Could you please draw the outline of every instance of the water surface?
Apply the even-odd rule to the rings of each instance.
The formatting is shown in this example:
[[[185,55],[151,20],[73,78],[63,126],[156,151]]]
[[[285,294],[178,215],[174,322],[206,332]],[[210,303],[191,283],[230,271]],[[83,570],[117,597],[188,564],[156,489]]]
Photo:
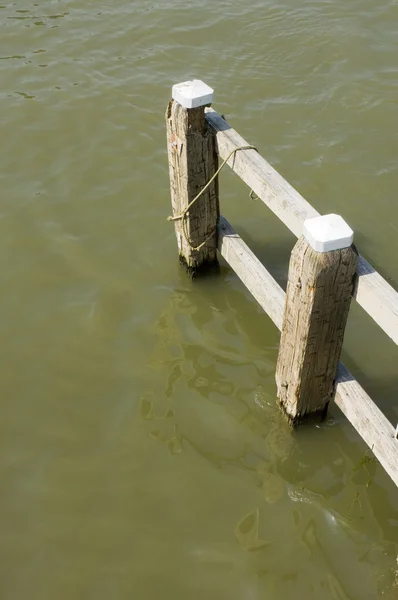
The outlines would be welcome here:
[[[172,84],[197,76],[215,88],[215,106],[321,213],[339,212],[353,228],[359,251],[397,287],[398,217],[397,54],[398,4],[394,1],[220,1],[108,2],[89,0],[35,3],[19,0],[0,6],[0,120],[2,125],[0,251],[1,404],[0,441],[0,591],[2,600],[143,598],[229,600],[370,600],[397,596],[398,495],[395,487],[337,408],[332,408],[325,424],[290,434],[276,408],[274,374],[280,334],[225,264],[219,277],[192,284],[178,266],[173,228],[165,219],[170,211],[164,116]],[[356,305],[352,307],[343,360],[394,423],[398,418],[398,350]],[[282,284],[294,238],[230,172],[221,175],[221,209]]]

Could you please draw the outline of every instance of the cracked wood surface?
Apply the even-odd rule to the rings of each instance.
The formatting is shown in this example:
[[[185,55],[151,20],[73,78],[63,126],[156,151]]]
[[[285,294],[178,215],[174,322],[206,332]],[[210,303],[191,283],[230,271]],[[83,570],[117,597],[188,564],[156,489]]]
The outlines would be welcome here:
[[[166,120],[170,184],[173,217],[183,214],[189,204],[208,182],[217,170],[218,164],[214,133],[205,119],[205,107],[186,109],[177,102],[171,100],[166,113]],[[217,226],[219,215],[218,190],[218,182],[217,178],[190,208],[182,218],[174,221],[180,259],[190,272],[194,274],[199,270],[217,262]],[[194,250],[203,243],[205,244],[198,250]]]
[[[357,264],[357,253],[353,247],[321,253],[314,251],[302,235],[297,242],[291,254],[280,344],[276,372],[277,392],[279,400],[290,421],[294,424],[307,419],[322,418],[326,412],[329,403],[334,395],[335,381],[353,289],[353,281]]]

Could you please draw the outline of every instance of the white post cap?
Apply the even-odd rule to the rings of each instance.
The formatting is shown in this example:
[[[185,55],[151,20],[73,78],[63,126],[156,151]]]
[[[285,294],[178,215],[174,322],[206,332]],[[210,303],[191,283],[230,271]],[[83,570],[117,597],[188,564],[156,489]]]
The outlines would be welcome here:
[[[342,249],[351,246],[353,239],[353,231],[340,215],[330,214],[305,220],[303,228],[303,234],[310,245],[316,252],[325,252]]]
[[[172,89],[172,98],[184,107],[187,108],[194,108],[207,105],[213,103],[213,94],[214,90],[208,86],[201,80],[193,80],[174,85]]]

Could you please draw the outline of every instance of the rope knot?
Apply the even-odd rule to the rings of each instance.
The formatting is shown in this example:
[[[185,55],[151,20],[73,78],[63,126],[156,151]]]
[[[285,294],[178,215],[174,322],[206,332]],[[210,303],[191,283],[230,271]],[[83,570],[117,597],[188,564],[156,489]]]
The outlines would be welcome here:
[[[182,220],[182,229],[185,240],[190,247],[192,251],[199,251],[214,234],[215,234],[216,230],[212,231],[199,246],[195,247],[192,245],[186,231],[186,222],[185,218],[189,210],[194,204],[209,187],[216,178],[232,156],[237,152],[243,150],[258,150],[254,146],[248,145],[244,145],[233,149],[214,174],[203,188],[179,215],[167,217],[167,221],[171,222],[173,221]]]

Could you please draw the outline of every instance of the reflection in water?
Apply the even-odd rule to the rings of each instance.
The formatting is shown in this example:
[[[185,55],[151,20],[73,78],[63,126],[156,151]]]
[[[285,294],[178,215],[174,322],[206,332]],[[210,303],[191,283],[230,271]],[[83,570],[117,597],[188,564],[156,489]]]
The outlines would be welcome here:
[[[329,583],[333,583],[334,594],[339,591],[343,598],[351,598],[355,596],[359,580],[362,591],[362,597],[370,600],[377,597],[380,590],[381,580],[384,573],[388,572],[391,563],[386,556],[385,547],[381,544],[377,545],[372,539],[355,528],[355,523],[328,509],[322,498],[303,490],[290,488],[288,494],[291,500],[300,505],[300,509],[295,509],[292,514],[295,526],[301,533],[301,539],[310,552],[311,560],[322,570],[326,569],[329,573],[327,579]],[[347,556],[355,557],[355,568],[347,560]]]
[[[171,435],[168,435],[163,432],[159,430],[152,430],[149,435],[154,439],[163,442],[171,454],[180,454],[182,451],[182,443],[181,438],[177,434],[176,427],[174,424],[174,429]]]
[[[286,456],[292,443],[291,436],[274,407],[269,413],[266,425],[253,415],[251,375],[259,369],[246,353],[248,341],[243,334],[245,355],[236,348],[235,352],[224,352],[219,345],[211,341],[219,325],[229,327],[228,310],[221,312],[220,307],[192,302],[190,293],[180,291],[175,293],[169,306],[162,314],[157,323],[157,342],[149,362],[149,369],[158,374],[164,374],[167,378],[165,389],[156,399],[160,414],[165,414],[168,406],[172,403],[176,423],[182,436],[205,456],[217,463],[225,461],[240,462],[249,451],[262,453],[266,445],[263,440],[271,446],[271,451]],[[236,391],[230,374],[238,365],[242,373],[241,388]],[[254,431],[256,441],[251,444],[236,432],[242,430],[242,425],[249,438]],[[244,382],[245,370],[247,379],[246,390]],[[146,411],[152,410],[145,402]],[[191,418],[196,414],[197,420]],[[212,443],[208,443],[211,435]]]
[[[281,477],[277,474],[272,473],[264,474],[263,483],[263,487],[264,497],[267,502],[271,504],[275,503],[282,497],[284,492],[283,481]]]
[[[264,550],[264,557],[250,566],[266,589],[294,598],[290,591],[304,577],[310,577],[313,587],[306,590],[310,598],[315,593],[333,600],[372,599],[382,590],[391,589],[394,572],[385,545],[357,531],[358,517],[378,531],[373,515],[365,508],[370,502],[366,499],[359,515],[353,513],[351,503],[361,508],[356,495],[364,493],[368,486],[370,463],[361,460],[356,468],[342,453],[330,452],[330,461],[318,444],[321,469],[316,470],[316,478],[312,478],[310,464],[316,465],[306,454],[304,440],[310,442],[310,437],[290,432],[273,399],[262,385],[251,383],[264,378],[263,366],[258,370],[258,364],[266,365],[266,355],[251,347],[250,340],[243,330],[232,334],[230,326],[231,297],[227,307],[222,305],[222,301],[202,303],[188,289],[177,291],[158,321],[156,343],[148,365],[160,387],[141,399],[141,415],[146,420],[157,420],[157,430],[148,429],[150,437],[164,443],[170,454],[177,457],[183,452],[195,453],[226,474],[238,469],[247,475],[247,495],[257,497],[258,506],[230,524],[241,547],[244,551]],[[226,352],[211,340],[217,335],[235,335],[237,343]],[[279,559],[274,561],[274,552],[278,557],[286,543],[290,547],[281,553],[298,553],[300,558],[293,563],[286,557],[288,567],[284,570]],[[330,418],[329,427],[307,431],[313,436],[335,434],[334,420]],[[266,540],[259,534],[260,516],[267,533]],[[282,513],[291,514],[292,521],[281,520]],[[345,510],[346,517],[342,518],[336,510]],[[243,338],[246,343],[239,348],[239,339]],[[234,384],[239,369],[239,385]],[[360,476],[362,469],[368,477]],[[274,548],[269,555],[268,547]]]
[[[259,538],[259,509],[256,508],[241,519],[236,526],[235,530],[235,534],[240,544],[244,550],[249,551],[257,550],[266,546],[270,543]]]
[[[152,420],[163,419],[174,417],[174,411],[169,408],[163,413],[165,414],[158,415],[154,412],[153,403],[152,401],[145,397],[141,398],[141,414],[144,419]]]

